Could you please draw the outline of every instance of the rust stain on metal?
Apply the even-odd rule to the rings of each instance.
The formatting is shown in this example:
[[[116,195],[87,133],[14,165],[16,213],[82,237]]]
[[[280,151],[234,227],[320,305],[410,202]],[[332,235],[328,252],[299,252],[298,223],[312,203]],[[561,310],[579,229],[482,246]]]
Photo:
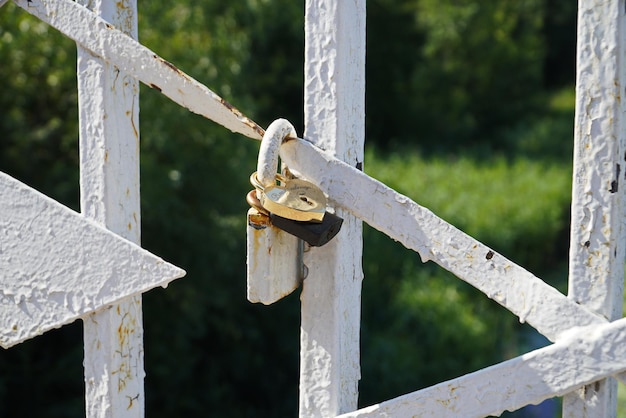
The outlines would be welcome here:
[[[256,213],[251,213],[248,217],[248,224],[256,230],[261,230],[266,228],[271,225],[268,216],[257,211]]]
[[[265,130],[256,123],[247,117],[243,115],[243,113],[236,108],[226,100],[220,97],[220,103],[232,113],[236,115],[240,120],[243,123],[254,130],[255,132],[259,134],[261,138],[265,135]]]
[[[132,100],[132,105],[131,109],[130,116],[128,111],[127,110],[127,115],[129,115],[130,117],[131,125],[136,139],[140,138],[139,137],[139,133],[137,128],[135,125],[134,115],[135,107],[135,95],[133,95]]]
[[[222,105],[231,111],[231,112],[241,114],[234,106],[224,99],[222,97],[221,101]]]
[[[139,136],[138,131],[135,125],[134,120],[135,119],[131,118],[131,126],[132,126],[135,138],[138,138]]]
[[[134,401],[139,399],[140,394],[137,394],[137,395],[133,397],[127,396],[127,397],[129,400],[129,404],[127,408],[127,410],[129,410],[133,407],[134,403]]]
[[[287,136],[284,138],[283,139],[281,143],[282,144],[286,143],[290,141],[296,140],[299,138],[291,136]]]
[[[125,342],[129,333],[129,328],[125,326],[123,322],[124,318],[123,318],[121,323],[117,330],[118,337],[118,341],[123,345]],[[125,317],[128,315],[126,314],[123,316]]]
[[[119,349],[117,352],[121,357],[121,361],[118,369],[111,372],[118,376],[118,392],[123,391],[127,385],[127,380],[132,380],[133,376],[130,361],[130,354],[131,348],[129,347],[130,339],[130,335],[134,333],[137,324],[134,315],[126,311],[120,318],[120,325],[117,330]],[[119,304],[117,308],[118,314],[121,313]]]
[[[154,58],[160,61],[173,70],[178,73],[182,73],[183,72],[179,69],[173,64],[166,60],[162,58],[157,55],[154,55]]]
[[[240,122],[249,127],[259,135],[259,141],[263,136],[266,131],[256,123],[244,115],[237,109],[223,98],[219,98],[221,104],[238,118]],[[153,54],[153,58],[163,64],[183,78],[190,81],[196,81],[170,62],[155,54]],[[161,92],[163,91],[160,87],[150,82],[150,87]],[[179,89],[178,89],[179,93],[184,93]]]
[[[192,80],[193,79],[173,64],[170,62],[155,54],[154,53],[153,58],[162,63],[181,76],[188,80]]]

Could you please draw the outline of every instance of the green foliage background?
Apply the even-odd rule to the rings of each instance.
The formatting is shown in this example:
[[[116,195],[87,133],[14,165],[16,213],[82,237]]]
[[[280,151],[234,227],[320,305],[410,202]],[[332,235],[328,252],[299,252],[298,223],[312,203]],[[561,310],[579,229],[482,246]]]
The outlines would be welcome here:
[[[564,0],[528,0],[513,2],[498,0],[369,0],[367,28],[367,136],[365,170],[563,290],[565,283],[572,150],[575,7]],[[142,246],[187,270],[187,277],[145,295],[146,414],[150,417],[280,417],[297,415],[299,327],[299,292],[270,307],[252,305],[245,300],[245,194],[250,188],[247,178],[255,166],[258,143],[233,134],[177,106],[143,85],[141,93]],[[538,343],[533,333],[510,314],[472,288],[369,227],[364,230],[361,405],[367,405],[466,373],[515,355]],[[302,133],[303,2],[290,0],[202,1],[178,0],[174,2],[139,2],[141,42],[208,86],[264,126],[279,117],[287,117]],[[0,169],[78,210],[77,102],[74,43],[9,3],[0,10]],[[80,417],[84,415],[81,326],[80,321],[0,353],[0,416]]]

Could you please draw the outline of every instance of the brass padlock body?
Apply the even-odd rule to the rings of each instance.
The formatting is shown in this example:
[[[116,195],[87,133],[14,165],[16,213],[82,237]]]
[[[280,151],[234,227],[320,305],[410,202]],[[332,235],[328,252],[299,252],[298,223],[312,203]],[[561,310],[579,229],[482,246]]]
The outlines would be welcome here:
[[[258,191],[257,196],[262,207],[267,211],[289,219],[300,221],[314,221],[321,222],[325,212],[327,201],[326,197],[318,187],[311,183],[302,179],[288,179],[278,174],[274,177],[280,182],[280,185],[275,183],[268,186],[261,184],[257,176],[257,171],[250,176],[250,182]]]

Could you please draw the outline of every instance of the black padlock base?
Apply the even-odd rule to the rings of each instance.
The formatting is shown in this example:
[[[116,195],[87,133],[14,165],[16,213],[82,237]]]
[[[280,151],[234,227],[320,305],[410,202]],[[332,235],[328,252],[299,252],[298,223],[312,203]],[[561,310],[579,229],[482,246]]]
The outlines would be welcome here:
[[[329,212],[325,212],[322,222],[310,222],[296,221],[278,216],[274,214],[270,214],[270,219],[272,224],[280,229],[293,235],[303,240],[312,246],[322,246],[331,240],[340,230],[343,222],[342,218]]]

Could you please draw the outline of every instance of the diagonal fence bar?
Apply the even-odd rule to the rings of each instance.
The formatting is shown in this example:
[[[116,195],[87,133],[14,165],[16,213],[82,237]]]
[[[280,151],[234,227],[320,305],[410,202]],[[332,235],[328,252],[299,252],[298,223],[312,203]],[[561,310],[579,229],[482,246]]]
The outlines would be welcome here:
[[[157,286],[166,286],[170,281],[183,276],[185,272],[127,240],[100,226],[79,214],[7,175],[0,172],[0,264],[0,347],[7,348],[102,309],[131,295],[139,294]],[[108,257],[99,257],[102,252]]]
[[[519,317],[521,322],[527,322],[552,341],[556,340],[561,333],[575,327],[606,323],[605,319],[592,313],[524,269],[453,226],[410,199],[358,170],[338,160],[304,140],[291,140],[284,143],[280,153],[281,157],[289,166],[320,186],[325,193],[335,202],[375,228],[420,254],[423,261],[433,261],[475,287]]]
[[[436,417],[441,418],[498,416],[506,410],[513,411],[530,404],[537,404],[547,399],[562,395],[616,373],[626,371],[626,318],[611,323],[580,329],[570,333],[554,344],[476,372],[349,413],[335,418],[424,417]]]
[[[261,141],[264,130],[211,90],[150,50],[83,6],[71,0],[14,0],[17,5],[61,32],[81,46],[120,70],[132,76],[147,85],[159,91],[180,105],[221,125],[232,131]]]

